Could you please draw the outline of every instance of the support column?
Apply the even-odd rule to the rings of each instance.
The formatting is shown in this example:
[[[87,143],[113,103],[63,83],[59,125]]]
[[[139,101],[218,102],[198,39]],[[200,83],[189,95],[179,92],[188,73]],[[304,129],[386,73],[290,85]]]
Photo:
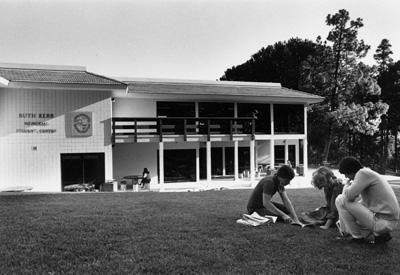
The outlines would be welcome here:
[[[299,147],[300,143],[299,145],[299,140],[296,141],[296,145],[295,149],[296,147],[295,156],[295,163],[296,167],[299,166],[300,161],[299,158],[299,151],[300,153]],[[294,166],[293,168],[295,168]]]
[[[239,178],[239,168],[238,151],[238,141],[234,141],[234,179],[236,182]]]
[[[255,180],[255,140],[251,139],[250,142],[250,180],[253,181]]]
[[[196,182],[199,183],[200,181],[200,149],[198,148],[196,148]]]
[[[212,178],[211,177],[211,141],[207,141],[206,144],[206,158],[207,176],[207,183],[211,183]]]
[[[308,150],[307,131],[307,126],[308,128],[307,121],[307,111],[308,105],[305,104],[304,107],[304,131],[303,150],[303,159],[304,171],[304,175],[306,178],[308,171]]]
[[[274,169],[275,165],[275,160],[274,162],[275,157],[275,153],[274,149],[275,143],[274,139],[271,139],[270,142],[270,169]]]
[[[164,182],[164,144],[163,142],[159,142],[159,177],[160,191],[163,191],[165,187]]]
[[[270,149],[270,169],[274,169],[275,165],[275,160],[274,162],[275,157],[275,153],[274,148],[275,144],[274,139],[274,105],[272,104],[270,104],[270,116],[271,122],[270,120],[271,126],[271,132]]]
[[[284,140],[284,152],[285,158],[284,156],[285,160],[285,164],[287,164],[288,156],[289,158],[288,145],[288,141],[286,140]]]
[[[226,176],[226,169],[225,154],[225,146],[222,146],[222,175],[225,176]]]

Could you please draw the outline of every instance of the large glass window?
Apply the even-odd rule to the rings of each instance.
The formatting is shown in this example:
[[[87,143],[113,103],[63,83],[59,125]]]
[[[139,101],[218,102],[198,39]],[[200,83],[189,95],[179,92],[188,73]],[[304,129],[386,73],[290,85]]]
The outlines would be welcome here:
[[[175,182],[196,181],[196,150],[192,149],[186,149],[184,150],[164,150],[164,180],[167,184],[167,182]]]
[[[233,176],[234,172],[234,147],[224,147],[226,148],[218,147],[212,147],[211,150],[211,173],[213,178],[215,177],[222,176],[224,167],[223,166],[223,150],[225,150],[225,177]],[[200,150],[200,179],[206,179],[207,175],[207,170],[206,161],[207,157],[206,152],[206,148],[202,147]]]
[[[243,173],[246,170],[250,171],[250,148],[248,147],[239,147],[238,150],[238,154],[239,164],[238,162],[239,173]]]
[[[170,118],[177,117],[195,117],[195,102],[157,102],[157,117],[166,117]],[[166,120],[162,122],[165,128],[163,131],[164,134],[183,134],[184,130],[183,119],[178,119],[176,120]],[[193,124],[196,122],[188,120],[187,124]]]
[[[282,165],[286,163],[285,160],[285,146],[283,145],[275,145],[275,160],[275,165],[278,166]]]
[[[271,134],[270,111],[270,105],[268,104],[241,103],[240,102],[237,106],[237,111],[238,117],[253,117],[253,113],[256,118],[255,126],[255,130],[257,134]],[[246,123],[245,128],[251,128],[251,123]],[[245,130],[245,132],[250,132],[248,131]]]
[[[274,104],[274,129],[275,133],[295,133],[304,134],[304,106],[302,105],[278,104]]]
[[[234,117],[234,103],[227,103],[205,102],[199,102],[199,117]],[[212,133],[221,133],[225,134],[229,133],[230,124],[228,120],[222,120],[220,121],[213,121],[211,128]],[[205,122],[201,122],[200,127],[200,133],[206,133]]]
[[[193,102],[157,102],[157,116],[174,117],[195,117],[195,103]]]

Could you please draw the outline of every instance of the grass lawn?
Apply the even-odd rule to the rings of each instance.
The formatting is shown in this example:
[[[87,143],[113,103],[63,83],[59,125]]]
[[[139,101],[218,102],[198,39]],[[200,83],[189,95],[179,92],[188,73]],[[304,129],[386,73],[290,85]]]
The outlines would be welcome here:
[[[184,274],[197,273],[229,274],[236,273],[263,273],[330,274],[335,273],[400,274],[400,229],[393,232],[393,239],[386,245],[379,246],[344,243],[335,239],[337,232],[334,228],[327,231],[315,228],[304,228],[283,224],[275,224],[271,226],[249,227],[235,223],[244,211],[251,190],[224,190],[214,191],[178,193],[78,193],[70,194],[0,193],[0,274],[57,274],[61,273],[79,274],[176,273]],[[323,192],[313,189],[289,189],[288,193],[298,212],[311,210],[323,204]],[[400,189],[396,189],[396,196],[400,195]]]

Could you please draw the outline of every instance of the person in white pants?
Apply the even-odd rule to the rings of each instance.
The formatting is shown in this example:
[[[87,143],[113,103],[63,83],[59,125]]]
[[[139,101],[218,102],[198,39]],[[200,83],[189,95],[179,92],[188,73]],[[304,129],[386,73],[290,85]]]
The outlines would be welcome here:
[[[400,210],[398,201],[391,186],[386,179],[374,171],[365,167],[354,157],[346,157],[340,163],[339,168],[339,172],[343,174],[349,179],[348,183],[344,186],[342,194],[337,197],[335,203],[339,213],[340,230],[344,233],[350,234],[353,242],[366,242],[366,236],[372,233],[374,236],[374,243],[377,244],[385,243],[392,238],[390,232],[394,230],[399,221]],[[357,200],[360,196],[361,200]]]

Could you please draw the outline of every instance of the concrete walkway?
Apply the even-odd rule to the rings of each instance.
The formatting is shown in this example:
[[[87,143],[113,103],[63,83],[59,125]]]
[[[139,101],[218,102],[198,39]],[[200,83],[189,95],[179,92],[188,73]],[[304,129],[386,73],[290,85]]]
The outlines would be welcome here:
[[[248,180],[250,179],[245,179],[237,181],[227,180],[214,180],[210,183],[207,183],[207,181],[202,181],[199,183],[189,182],[171,183],[167,183],[164,185],[164,189],[160,189],[161,185],[152,185],[150,191],[169,192],[193,192],[211,190],[238,189],[252,189],[258,182],[262,178],[258,178],[253,181]],[[317,169],[310,168],[305,176],[296,176],[286,188],[288,189],[309,188],[314,188],[311,183],[312,173]],[[400,177],[398,176],[384,175],[384,176],[394,188],[400,188]],[[339,178],[345,180],[344,175],[340,174],[337,169],[333,169],[334,174]]]

